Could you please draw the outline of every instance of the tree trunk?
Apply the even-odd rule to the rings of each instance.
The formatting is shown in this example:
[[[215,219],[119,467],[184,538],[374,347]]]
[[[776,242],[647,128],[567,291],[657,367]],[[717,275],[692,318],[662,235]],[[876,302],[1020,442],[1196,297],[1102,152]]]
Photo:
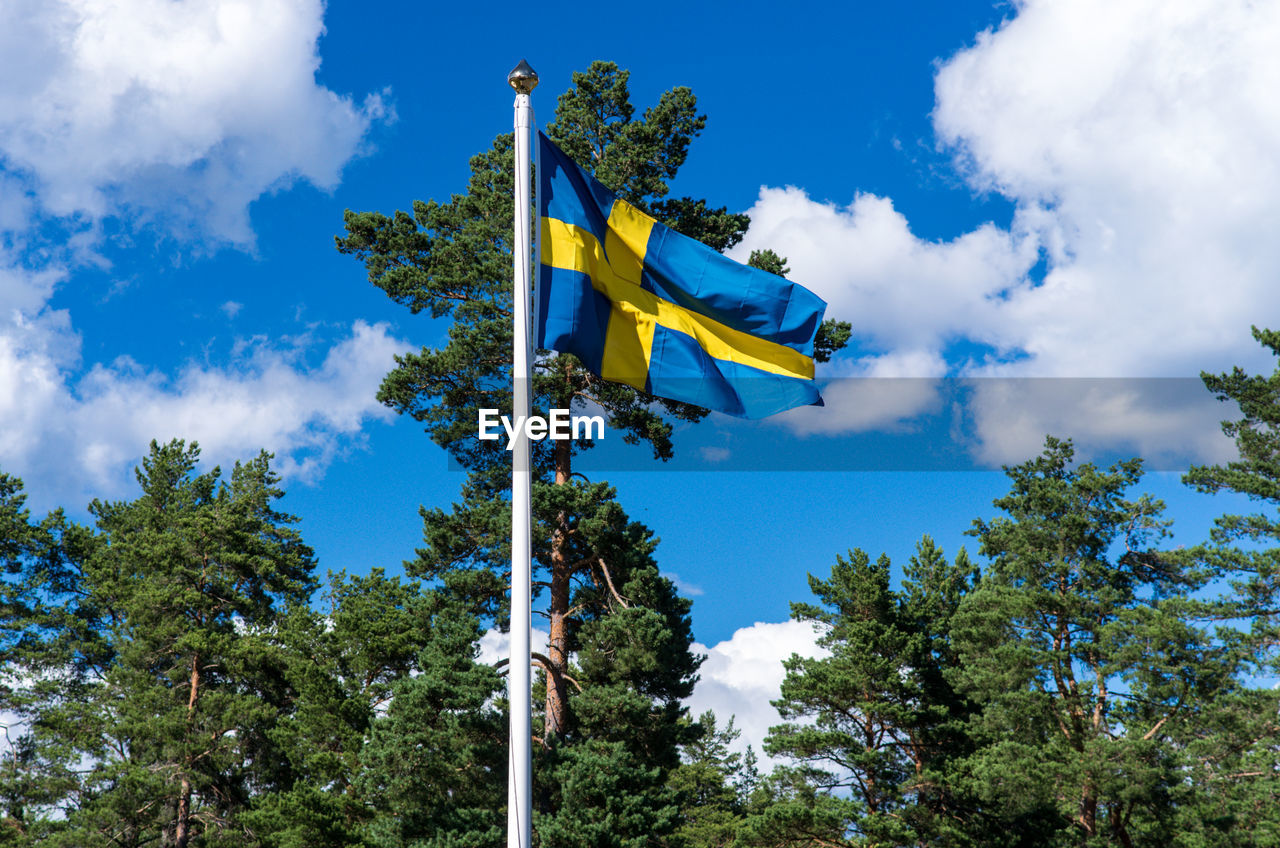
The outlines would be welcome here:
[[[1095,836],[1097,832],[1096,822],[1098,802],[1097,793],[1091,779],[1088,779],[1083,789],[1081,804],[1080,824],[1085,834],[1085,843]]]
[[[544,742],[549,743],[566,730],[568,712],[565,674],[567,670],[567,619],[569,611],[571,582],[570,566],[566,552],[568,541],[567,517],[563,511],[557,514],[551,538],[551,569],[549,611],[550,617],[545,711]],[[561,440],[554,443],[555,485],[568,485],[571,473],[571,441]]]
[[[190,837],[190,810],[191,784],[189,778],[184,775],[180,785],[180,795],[178,801],[174,844],[175,848],[187,848]]]
[[[175,827],[174,848],[187,848],[190,838],[190,824],[192,785],[188,774],[184,773],[181,779]],[[199,694],[200,679],[198,654],[194,654],[191,659],[190,686],[187,721],[189,731],[194,719],[194,713]],[[185,767],[191,767],[188,762]]]
[[[1110,827],[1119,844],[1124,848],[1133,848],[1133,843],[1127,831],[1125,821],[1118,804],[1111,806],[1109,811]]]

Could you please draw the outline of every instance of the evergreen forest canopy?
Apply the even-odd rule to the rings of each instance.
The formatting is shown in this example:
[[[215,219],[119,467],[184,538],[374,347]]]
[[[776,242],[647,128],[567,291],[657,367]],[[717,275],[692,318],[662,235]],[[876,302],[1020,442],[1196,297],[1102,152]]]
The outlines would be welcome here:
[[[1280,371],[1260,377],[1237,370],[1204,381],[1241,415],[1224,425],[1240,456],[1227,466],[1191,467],[1185,481],[1199,491],[1246,493],[1263,512],[1221,517],[1201,545],[1170,550],[1162,504],[1141,493],[1141,460],[1100,468],[1076,462],[1071,442],[1049,438],[1041,455],[1006,470],[1010,491],[971,527],[978,555],[946,554],[924,535],[895,587],[889,560],[853,548],[791,610],[819,631],[824,657],[789,659],[766,751],[784,764],[763,774],[753,752],[735,754],[732,720],[686,713],[701,658],[692,652],[691,606],[659,572],[653,531],[628,517],[611,486],[573,471],[573,458],[590,443],[535,443],[535,581],[551,636],[535,689],[535,844],[549,848],[768,846],[1227,846],[1280,844],[1280,693],[1265,684],[1280,675]],[[314,555],[277,504],[283,490],[266,452],[235,465],[229,476],[202,466],[195,444],[154,444],[139,468],[134,499],[90,504],[88,524],[28,512],[21,481],[0,473],[0,715],[0,846],[479,848],[504,844],[506,788],[505,666],[477,662],[481,635],[508,622],[509,454],[474,437],[477,407],[510,407],[511,137],[473,158],[467,192],[395,213],[348,212],[337,249],[364,263],[370,281],[410,310],[450,322],[446,344],[402,356],[379,390],[380,400],[413,418],[469,472],[456,505],[423,511],[424,541],[402,578],[318,573]],[[722,251],[742,239],[748,219],[668,191],[705,121],[690,90],[676,87],[638,115],[621,69],[597,62],[561,97],[547,134],[614,191],[667,224]],[[569,356],[544,354],[534,381],[535,411],[592,403],[629,442],[647,444],[658,462],[672,455],[672,421],[699,421],[706,411],[598,380]],[[818,338],[818,358],[828,358],[850,339],[849,324],[828,320]],[[762,250],[751,263],[785,275],[785,258]],[[1280,333],[1254,330],[1257,340],[1280,357]]]

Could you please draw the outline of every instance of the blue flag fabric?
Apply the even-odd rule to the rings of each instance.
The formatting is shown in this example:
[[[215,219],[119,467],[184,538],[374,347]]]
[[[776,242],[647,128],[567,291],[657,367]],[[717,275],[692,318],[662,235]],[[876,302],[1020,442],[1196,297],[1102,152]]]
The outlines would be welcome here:
[[[576,355],[588,369],[607,380],[622,383],[655,395],[746,418],[760,418],[797,406],[823,403],[814,381],[813,342],[827,304],[811,292],[776,275],[739,264],[695,240],[673,231],[607,190],[539,132],[540,277],[538,346]]]

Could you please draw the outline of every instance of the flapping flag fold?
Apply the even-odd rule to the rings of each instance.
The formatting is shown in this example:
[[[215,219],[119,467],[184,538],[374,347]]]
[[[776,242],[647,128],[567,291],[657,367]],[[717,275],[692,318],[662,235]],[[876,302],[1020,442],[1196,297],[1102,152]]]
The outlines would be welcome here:
[[[746,418],[761,418],[799,405],[822,404],[814,378],[813,342],[827,304],[807,289],[779,276],[736,263],[704,244],[675,232],[611,193],[539,132],[540,277],[537,337],[539,347],[575,354],[587,368],[607,380],[622,383],[655,395]]]

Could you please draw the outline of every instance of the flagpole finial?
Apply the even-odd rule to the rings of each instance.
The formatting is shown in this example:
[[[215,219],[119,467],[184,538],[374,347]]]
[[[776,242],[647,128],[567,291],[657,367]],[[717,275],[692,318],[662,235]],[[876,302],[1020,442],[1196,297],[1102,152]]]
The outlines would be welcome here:
[[[526,61],[522,60],[509,74],[507,79],[510,86],[521,94],[530,94],[538,84],[539,80],[538,75]]]

